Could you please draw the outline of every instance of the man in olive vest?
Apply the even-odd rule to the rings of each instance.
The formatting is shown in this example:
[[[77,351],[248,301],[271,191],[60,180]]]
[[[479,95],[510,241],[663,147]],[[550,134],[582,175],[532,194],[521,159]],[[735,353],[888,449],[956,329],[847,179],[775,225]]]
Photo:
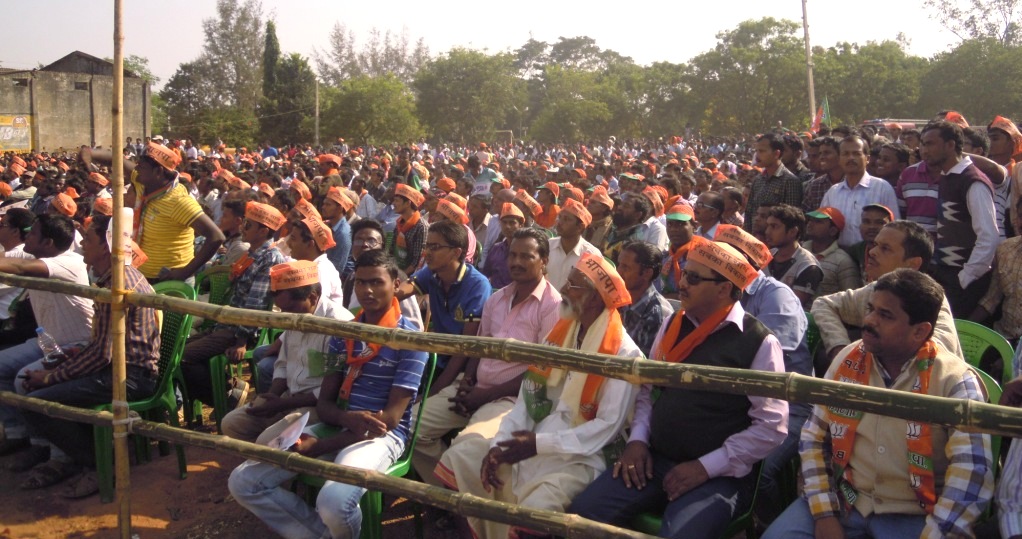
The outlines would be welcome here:
[[[842,407],[817,405],[801,433],[800,448],[805,495],[796,501],[769,527],[763,539],[798,537],[973,537],[973,526],[991,500],[994,485],[990,435],[873,414]],[[982,382],[966,363],[933,340],[933,333],[944,298],[942,287],[930,277],[913,269],[897,269],[880,278],[872,291],[862,329],[862,339],[846,346],[830,366],[825,378],[842,382],[955,399],[986,400]]]

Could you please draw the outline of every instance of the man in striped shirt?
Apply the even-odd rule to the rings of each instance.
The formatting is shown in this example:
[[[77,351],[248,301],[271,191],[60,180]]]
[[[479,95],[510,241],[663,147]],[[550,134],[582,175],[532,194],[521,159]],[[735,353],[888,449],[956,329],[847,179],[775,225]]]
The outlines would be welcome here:
[[[22,386],[28,396],[72,406],[87,407],[110,402],[112,398],[112,342],[111,307],[109,303],[98,303],[92,321],[93,338],[82,348],[52,369],[45,369],[37,362],[25,368],[19,376],[23,377]],[[99,489],[93,469],[96,457],[91,425],[67,421],[27,410],[24,415],[30,431],[43,437],[61,451],[33,469],[21,488],[41,488],[58,482],[84,470],[61,494],[65,497],[76,498],[93,494]],[[127,401],[137,401],[151,396],[157,387],[160,333],[156,309],[129,305],[126,309],[126,327],[125,348]],[[83,258],[98,278],[95,284],[106,289],[111,286],[111,262],[107,231],[111,218],[97,214],[82,240]],[[143,275],[131,265],[124,266],[126,288],[129,292],[152,294],[153,289]]]

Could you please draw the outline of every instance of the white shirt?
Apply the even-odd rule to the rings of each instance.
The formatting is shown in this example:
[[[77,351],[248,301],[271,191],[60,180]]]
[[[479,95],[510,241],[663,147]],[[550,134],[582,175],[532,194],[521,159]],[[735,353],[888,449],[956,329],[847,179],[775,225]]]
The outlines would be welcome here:
[[[93,312],[93,303],[91,299],[66,294],[32,290],[29,295],[37,324],[53,337],[62,346],[77,343],[90,341]],[[81,285],[89,286],[88,272],[82,256],[69,250],[54,257],[39,259],[47,266],[50,278]]]
[[[556,290],[560,290],[567,281],[571,270],[576,264],[584,253],[590,253],[602,257],[601,251],[585,239],[580,237],[573,249],[566,253],[561,244],[562,237],[555,237],[549,240],[549,262],[547,266],[547,279]]]
[[[288,392],[293,395],[311,391],[318,399],[320,386],[324,375],[324,355],[329,352],[330,336],[316,333],[287,330],[280,336],[281,346],[280,352],[274,363],[273,379],[286,379]],[[314,315],[342,321],[349,321],[354,319],[351,313],[342,307],[339,302],[334,302],[324,296],[317,305]]]
[[[0,320],[6,320],[10,317],[9,308],[13,302],[24,289],[3,284],[0,284]],[[24,251],[24,244],[20,244],[11,249],[3,252],[3,257],[9,258],[26,259],[34,259],[34,257]]]
[[[880,204],[886,206],[894,215],[896,219],[900,219],[900,210],[894,188],[885,180],[865,174],[855,187],[849,186],[846,178],[836,184],[832,185],[824,195],[819,207],[832,207],[838,209],[843,215],[845,219],[845,225],[838,239],[839,246],[846,248],[863,240],[859,229],[861,222],[862,207],[873,204]]]
[[[320,283],[322,290],[322,297],[328,298],[339,305],[343,305],[343,287],[340,275],[337,269],[328,258],[325,252],[314,260],[318,266]]]
[[[660,222],[656,216],[650,216],[642,225],[643,229],[639,236],[641,240],[652,244],[658,248],[661,252],[665,252],[670,248],[670,243],[665,224]]]

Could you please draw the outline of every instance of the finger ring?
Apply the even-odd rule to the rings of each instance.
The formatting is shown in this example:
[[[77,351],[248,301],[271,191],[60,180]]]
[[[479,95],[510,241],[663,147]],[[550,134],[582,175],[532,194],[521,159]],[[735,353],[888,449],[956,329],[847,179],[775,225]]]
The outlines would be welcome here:
[[[627,469],[635,469],[635,466],[633,465],[628,465]]]

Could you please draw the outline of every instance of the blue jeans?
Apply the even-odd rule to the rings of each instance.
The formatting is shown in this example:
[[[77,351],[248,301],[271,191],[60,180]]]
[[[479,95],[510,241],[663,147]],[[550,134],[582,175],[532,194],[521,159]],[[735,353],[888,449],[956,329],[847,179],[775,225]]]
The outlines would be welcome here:
[[[784,441],[777,447],[762,461],[762,474],[757,500],[757,514],[763,522],[770,523],[784,510],[781,487],[780,477],[784,470],[798,454],[798,446],[801,430],[808,418],[803,407],[792,406],[793,413],[789,413],[788,434]]]
[[[271,345],[265,345],[257,347],[253,351],[253,361],[257,364],[258,380],[256,387],[257,394],[262,394],[268,392],[272,383],[274,368],[274,364],[278,356],[274,355],[266,355]]]
[[[356,538],[360,535],[362,518],[359,502],[366,490],[361,487],[327,480],[317,497],[316,508],[309,507],[301,498],[280,485],[295,477],[295,473],[270,464],[249,460],[240,465],[231,473],[228,483],[229,490],[238,503],[254,514],[281,536],[289,539],[330,537],[337,538]],[[333,459],[335,463],[358,468],[385,471],[404,451],[404,442],[390,432],[382,437],[354,444],[340,451]]]
[[[757,476],[754,471],[743,478],[723,477],[713,478],[669,503],[661,485],[666,475],[677,463],[651,451],[653,459],[653,477],[643,489],[627,488],[621,478],[613,479],[611,467],[605,471],[578,496],[574,499],[568,512],[596,521],[627,528],[634,517],[645,512],[663,513],[659,536],[676,539],[715,539],[720,536],[735,517],[747,511],[751,502]]]
[[[852,509],[849,515],[839,517],[847,539],[858,539],[873,538],[878,539],[919,537],[925,525],[925,515],[885,514],[874,514],[864,518],[857,510]],[[815,521],[809,509],[808,502],[801,497],[790,505],[770,526],[761,539],[815,539]]]
[[[0,391],[15,392],[20,381],[16,379],[18,372],[28,365],[42,358],[43,354],[36,339],[31,339],[22,344],[0,351]],[[6,405],[0,405],[0,419],[7,439],[22,439],[28,436],[24,418],[18,408]]]

